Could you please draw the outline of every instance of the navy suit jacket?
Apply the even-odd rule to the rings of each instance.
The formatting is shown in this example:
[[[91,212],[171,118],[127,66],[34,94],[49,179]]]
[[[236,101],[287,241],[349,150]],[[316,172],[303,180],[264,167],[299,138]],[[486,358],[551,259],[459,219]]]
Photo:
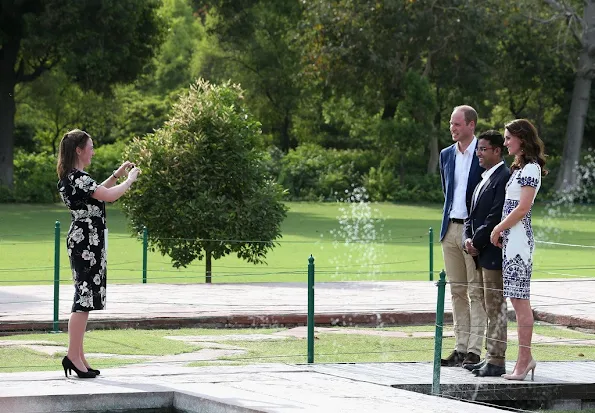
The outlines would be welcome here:
[[[454,193],[455,153],[457,142],[441,151],[439,161],[442,186],[445,199],[440,237],[441,242],[447,231],[449,223],[449,218],[453,203]],[[479,159],[474,151],[471,167],[469,172],[466,196],[467,212],[471,207],[471,199],[474,189],[481,180],[481,174],[485,169],[479,165]]]
[[[472,205],[469,216],[466,220],[464,230],[462,242],[466,239],[471,238],[475,248],[479,250],[479,254],[476,261],[481,267],[492,270],[502,269],[502,249],[493,245],[490,241],[490,235],[495,226],[501,222],[503,206],[505,200],[506,186],[510,176],[510,172],[507,166],[504,164],[497,168],[485,184],[480,190],[476,202]]]

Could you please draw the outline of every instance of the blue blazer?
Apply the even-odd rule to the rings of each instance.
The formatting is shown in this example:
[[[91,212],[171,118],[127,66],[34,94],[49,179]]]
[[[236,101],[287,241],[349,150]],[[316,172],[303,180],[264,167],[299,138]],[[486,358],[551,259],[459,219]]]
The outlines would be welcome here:
[[[491,244],[490,239],[490,235],[495,226],[501,222],[502,214],[506,191],[506,186],[510,176],[510,172],[507,166],[504,164],[497,168],[485,184],[479,191],[476,202],[472,205],[469,216],[466,220],[463,234],[462,243],[466,239],[471,238],[474,246],[479,250],[479,254],[476,258],[476,263],[481,267],[492,270],[498,270],[502,269],[502,249]]]
[[[455,150],[457,142],[441,151],[439,159],[440,172],[443,192],[445,199],[440,237],[440,241],[442,241],[447,231],[449,223],[449,217],[452,207],[454,195]],[[467,212],[471,207],[471,200],[474,189],[481,180],[481,174],[486,170],[479,165],[479,159],[474,151],[471,167],[469,174],[466,195]]]

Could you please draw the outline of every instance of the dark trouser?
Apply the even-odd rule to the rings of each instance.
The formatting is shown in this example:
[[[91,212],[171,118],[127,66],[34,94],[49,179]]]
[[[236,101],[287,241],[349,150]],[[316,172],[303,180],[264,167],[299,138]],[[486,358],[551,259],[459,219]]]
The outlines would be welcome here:
[[[507,346],[507,308],[506,299],[503,295],[503,285],[502,270],[492,270],[481,268],[477,271],[481,273],[483,281],[485,306],[487,317],[486,344],[487,349],[486,360],[491,364],[501,366],[505,366],[505,354]]]

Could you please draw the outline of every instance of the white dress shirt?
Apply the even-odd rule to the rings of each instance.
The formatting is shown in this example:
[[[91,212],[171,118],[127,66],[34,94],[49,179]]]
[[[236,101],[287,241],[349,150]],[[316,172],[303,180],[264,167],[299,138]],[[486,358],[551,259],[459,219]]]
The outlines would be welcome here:
[[[494,172],[502,165],[503,165],[504,161],[501,161],[488,170],[483,172],[481,176],[482,176],[482,180],[477,186],[473,194],[472,205],[474,206],[477,201],[477,199],[482,188],[489,179]]]
[[[471,205],[475,205],[477,201],[477,197],[479,197],[479,193],[481,192],[481,189],[490,178],[496,171],[496,169],[500,168],[500,165],[504,164],[504,161],[500,161],[489,169],[481,174],[481,181],[477,186],[475,189],[475,192],[473,192],[473,200],[471,204]]]
[[[459,148],[459,143],[455,144],[455,160],[454,183],[454,195],[452,208],[450,212],[450,218],[463,219],[467,219],[468,215],[466,202],[466,198],[468,179],[477,142],[475,135],[472,141],[463,153]]]

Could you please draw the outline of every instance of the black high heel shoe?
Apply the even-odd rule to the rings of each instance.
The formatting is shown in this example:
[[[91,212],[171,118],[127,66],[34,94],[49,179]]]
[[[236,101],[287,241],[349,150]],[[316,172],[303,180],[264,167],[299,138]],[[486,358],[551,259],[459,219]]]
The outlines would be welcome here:
[[[84,372],[78,369],[67,356],[65,356],[62,361],[62,365],[64,369],[65,376],[68,377],[67,373],[67,369],[70,374],[72,374],[72,370],[74,370],[79,378],[95,378],[96,374],[90,371]]]
[[[88,367],[87,366],[87,370],[90,372],[93,372],[96,376],[100,375],[100,370],[95,369]]]

